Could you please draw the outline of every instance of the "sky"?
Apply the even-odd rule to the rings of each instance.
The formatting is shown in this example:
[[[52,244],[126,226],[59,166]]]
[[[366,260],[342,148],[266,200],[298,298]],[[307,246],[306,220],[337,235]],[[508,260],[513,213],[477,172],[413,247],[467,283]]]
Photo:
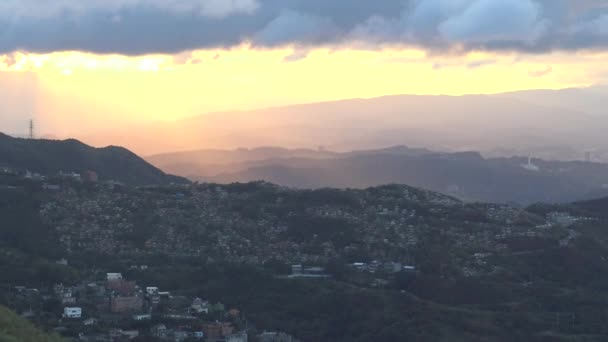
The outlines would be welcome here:
[[[530,89],[555,89],[608,83],[608,1],[601,0],[178,0],[2,0],[0,7],[0,131],[25,134],[29,118],[35,118],[38,133],[51,135],[90,134],[115,127],[176,120],[208,112],[247,109],[298,103],[397,94],[450,94],[494,93]]]

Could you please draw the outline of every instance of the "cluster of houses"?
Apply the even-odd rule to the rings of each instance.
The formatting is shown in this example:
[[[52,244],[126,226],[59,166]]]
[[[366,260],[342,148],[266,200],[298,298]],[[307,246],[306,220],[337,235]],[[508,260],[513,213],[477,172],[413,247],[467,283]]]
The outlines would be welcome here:
[[[241,312],[237,309],[226,310],[222,303],[213,304],[200,298],[191,298],[177,296],[153,286],[142,288],[133,281],[127,279],[120,273],[107,273],[104,281],[90,282],[75,286],[55,285],[48,296],[39,296],[40,291],[17,286],[16,290],[24,294],[30,292],[38,297],[40,301],[56,300],[62,308],[61,323],[56,330],[69,336],[77,333],[79,341],[123,341],[145,336],[164,341],[177,341],[194,340],[236,342],[248,342],[247,326],[241,323]],[[34,317],[36,313],[30,312],[29,317]]]

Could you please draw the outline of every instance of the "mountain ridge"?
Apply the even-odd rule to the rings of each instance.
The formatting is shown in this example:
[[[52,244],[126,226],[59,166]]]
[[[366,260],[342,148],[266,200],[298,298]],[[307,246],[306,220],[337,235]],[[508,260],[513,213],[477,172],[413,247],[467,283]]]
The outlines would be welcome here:
[[[443,95],[390,95],[381,97],[348,99],[243,110],[210,112],[166,123],[141,126],[137,137],[117,131],[84,140],[100,146],[110,141],[137,151],[140,155],[150,155],[207,148],[231,149],[240,147],[271,146],[283,146],[289,148],[314,148],[321,146],[337,151],[371,149],[394,145],[424,146],[431,149],[452,151],[471,150],[486,152],[499,150],[520,151],[521,155],[533,154],[540,157],[567,160],[583,158],[586,150],[599,150],[597,156],[608,161],[608,147],[603,136],[608,127],[608,116],[599,116],[587,111],[608,107],[603,90],[585,89],[563,91],[568,92],[582,92],[587,97],[597,99],[591,106],[576,98],[572,100],[558,102],[560,91],[548,91],[549,95],[540,97],[538,101],[531,101],[530,93],[522,92],[488,95],[484,94],[455,96]],[[537,152],[546,147],[560,147],[558,151],[544,154]],[[563,152],[563,147],[570,147],[575,151],[571,153]],[[495,156],[507,156],[496,152]]]
[[[179,183],[187,182],[183,178],[166,174],[126,148],[112,145],[101,148],[91,147],[75,139],[58,140],[14,138],[0,132],[0,166],[46,174],[52,174],[60,172],[72,172],[81,173],[87,171],[93,171],[98,174],[100,180],[115,180],[134,185]]]

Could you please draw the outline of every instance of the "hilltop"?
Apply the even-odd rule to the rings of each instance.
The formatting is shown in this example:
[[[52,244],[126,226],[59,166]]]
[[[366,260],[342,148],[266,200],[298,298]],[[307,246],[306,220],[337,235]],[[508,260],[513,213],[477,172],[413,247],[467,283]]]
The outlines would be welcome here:
[[[0,167],[5,167],[44,174],[55,174],[59,172],[69,172],[82,173],[88,171],[94,171],[98,175],[100,180],[113,180],[133,185],[181,183],[188,182],[184,179],[167,174],[148,163],[130,151],[122,147],[110,146],[102,148],[94,148],[74,139],[64,140],[24,139],[16,138],[0,133]]]

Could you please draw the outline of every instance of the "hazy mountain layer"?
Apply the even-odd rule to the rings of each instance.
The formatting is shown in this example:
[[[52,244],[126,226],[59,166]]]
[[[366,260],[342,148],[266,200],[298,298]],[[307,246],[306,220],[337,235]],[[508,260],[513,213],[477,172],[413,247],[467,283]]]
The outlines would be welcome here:
[[[145,125],[85,139],[96,145],[119,144],[145,155],[203,148],[230,149],[241,147],[280,146],[291,148],[315,148],[322,146],[328,149],[342,151],[377,148],[395,145],[421,146],[444,151],[471,151],[491,152],[493,156],[532,155],[546,159],[584,160],[586,151],[591,151],[593,160],[608,160],[608,141],[604,138],[608,127],[608,116],[599,115],[608,105],[608,97],[605,88],[594,88],[521,92],[495,95],[437,96],[398,95],[369,99],[356,99],[253,110],[204,114],[190,119],[159,125]]]
[[[419,149],[409,149],[403,146],[380,150],[358,151],[343,153],[321,151],[269,148],[227,151],[200,151],[152,156],[147,160],[166,171],[188,177],[194,180],[225,183],[262,180],[286,186],[304,188],[336,187],[347,188],[362,188],[391,183],[407,184],[453,195],[466,200],[527,203],[540,201],[553,202],[571,201],[600,195],[608,191],[608,165],[598,163],[545,161],[537,159],[517,158],[486,159],[477,153],[440,153]]]

